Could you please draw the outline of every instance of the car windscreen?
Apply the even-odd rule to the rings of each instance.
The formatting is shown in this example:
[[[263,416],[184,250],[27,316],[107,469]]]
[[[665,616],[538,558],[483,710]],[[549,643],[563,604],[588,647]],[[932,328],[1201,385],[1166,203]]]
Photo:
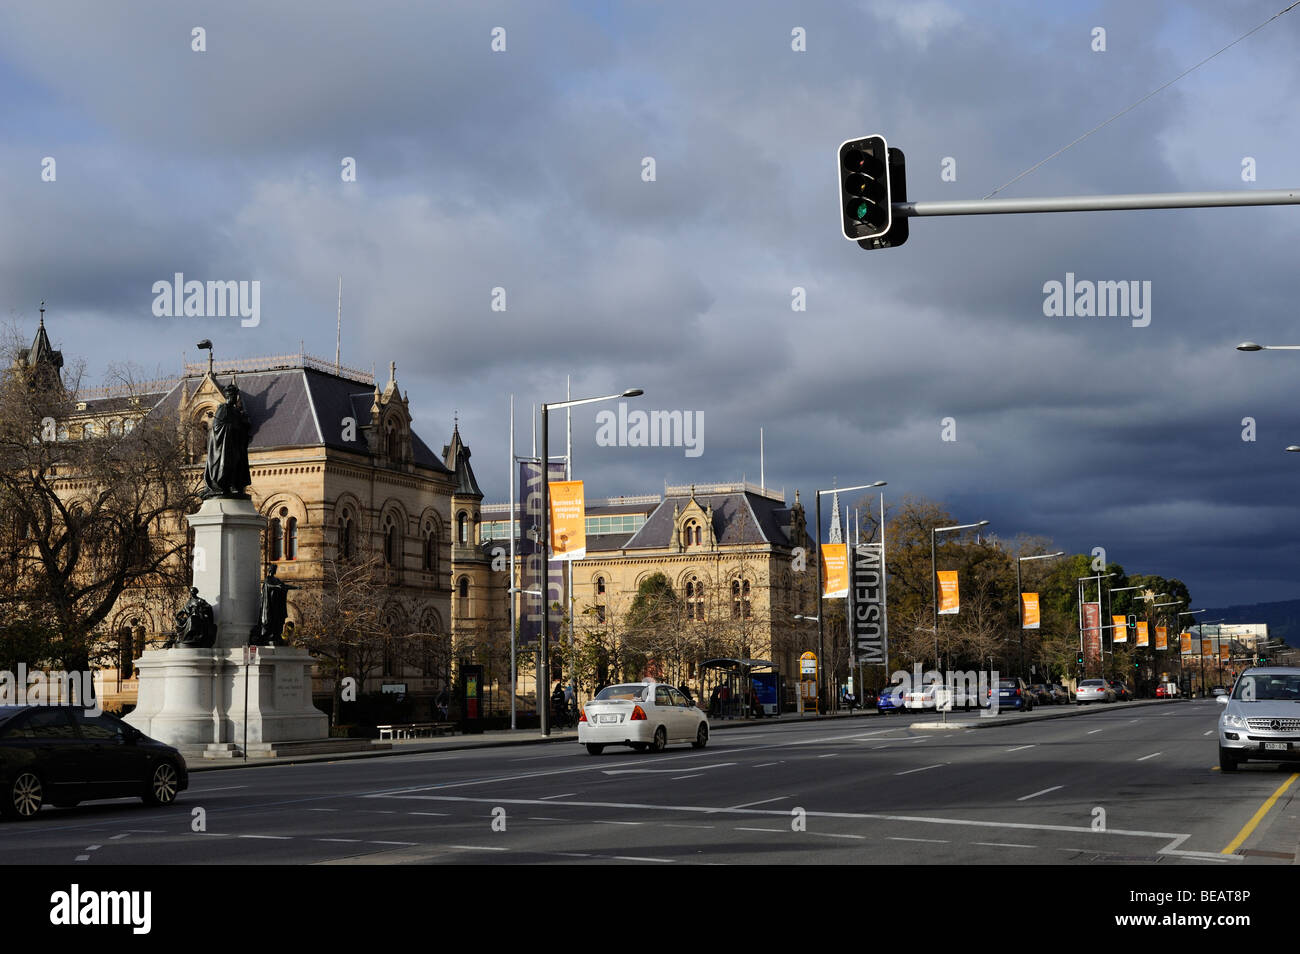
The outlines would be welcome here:
[[[1018,681],[1003,679],[999,681],[999,687],[1005,689],[1013,689],[1018,688]]]
[[[1079,683],[1080,687],[1099,688],[1103,687],[1105,684],[1102,680],[1092,679],[1084,680]]]
[[[1300,701],[1300,674],[1253,674],[1241,676],[1231,696],[1234,700],[1249,701]]]
[[[634,684],[624,685],[616,685],[607,687],[599,692],[596,697],[596,701],[645,701],[646,686]]]

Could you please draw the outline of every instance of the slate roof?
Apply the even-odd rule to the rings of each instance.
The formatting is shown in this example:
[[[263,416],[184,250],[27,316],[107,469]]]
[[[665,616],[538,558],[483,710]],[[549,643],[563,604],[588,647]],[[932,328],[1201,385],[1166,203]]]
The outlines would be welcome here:
[[[321,446],[363,454],[369,453],[361,426],[370,420],[375,391],[363,384],[311,368],[284,368],[272,370],[241,372],[235,377],[243,403],[253,423],[250,450],[254,451],[285,447]],[[178,411],[182,384],[191,395],[203,380],[200,376],[190,375],[166,393],[150,412],[175,415]],[[415,465],[444,474],[450,473],[437,455],[412,431],[412,451]],[[357,423],[353,439],[345,439],[344,419],[350,417]],[[219,373],[216,380],[223,386],[229,382],[229,374]]]
[[[713,507],[713,530],[719,545],[768,544],[784,547],[807,545],[807,541],[793,541],[789,531],[792,521],[792,509],[783,502],[751,493],[734,492],[721,494],[698,494],[693,498],[704,509]],[[663,549],[672,546],[674,530],[674,506],[684,510],[692,498],[688,495],[667,496],[624,547],[628,549]]]

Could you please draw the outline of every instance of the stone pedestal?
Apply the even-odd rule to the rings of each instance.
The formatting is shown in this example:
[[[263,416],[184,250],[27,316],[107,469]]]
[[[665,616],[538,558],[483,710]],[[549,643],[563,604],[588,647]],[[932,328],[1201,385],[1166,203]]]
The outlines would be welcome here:
[[[186,517],[194,532],[193,585],[198,588],[200,596],[212,605],[217,626],[216,647],[221,648],[241,647],[248,644],[251,629],[260,622],[261,534],[267,527],[267,520],[258,513],[250,500],[214,498],[204,501],[198,513]]]
[[[155,739],[177,747],[187,758],[230,749],[290,742],[309,742],[328,738],[328,717],[312,705],[311,658],[305,650],[284,646],[248,647],[250,631],[260,620],[261,534],[267,523],[248,500],[216,499],[206,500],[197,514],[187,517],[195,531],[194,585],[213,608],[217,629],[216,647],[209,649],[179,648],[147,650],[134,664],[139,674],[138,706],[125,720]]]

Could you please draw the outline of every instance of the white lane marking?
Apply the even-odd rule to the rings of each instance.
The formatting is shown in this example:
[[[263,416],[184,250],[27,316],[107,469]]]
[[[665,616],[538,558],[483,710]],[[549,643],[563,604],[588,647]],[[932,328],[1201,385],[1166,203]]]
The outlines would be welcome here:
[[[865,840],[866,836],[853,834],[843,834],[819,832],[809,832],[806,834],[810,834],[825,837],[859,840]]]
[[[1063,785],[1058,785],[1056,786],[1050,787],[1034,793],[1024,796],[1018,798],[1017,801],[1025,801],[1063,788]]]
[[[978,846],[1002,847],[1023,848],[1033,848],[1038,847],[1033,845],[1012,843],[973,842],[972,844]]]
[[[1137,761],[1144,761],[1158,756],[1162,754],[1162,752],[1157,752],[1137,759]]]
[[[1209,736],[1215,733],[1216,730],[1212,729],[1203,733],[1203,736]]]
[[[692,778],[701,777],[701,774],[692,774],[690,775],[676,776],[671,780],[683,780]]]
[[[737,827],[732,830],[741,831],[761,832],[774,833],[783,833],[786,829],[780,829],[749,827]]]
[[[674,771],[681,771],[681,768],[671,769],[656,769],[635,768],[631,769],[616,769],[602,770],[603,774],[610,775],[633,774],[670,774]],[[738,764],[734,762],[700,766],[692,766],[691,770],[700,771],[731,766]]]
[[[628,856],[612,856],[617,860],[624,860],[638,862],[673,863],[672,859],[665,859],[648,857]]]
[[[450,813],[432,812],[408,812],[407,815],[426,816],[430,816],[445,817]]]
[[[118,840],[129,836],[125,833],[112,836],[111,836],[110,840]]]
[[[768,767],[784,763],[781,761],[776,761],[774,762],[770,762],[758,764],[752,767],[758,768],[759,767]]]
[[[499,851],[506,851],[509,849],[505,847],[473,846],[466,845],[450,845],[449,848],[461,850]]]
[[[1104,730],[1102,729],[1093,729],[1095,730],[1090,730],[1085,734],[1095,734],[1100,732]]]
[[[362,839],[346,838],[319,838],[315,841],[323,842],[346,843],[360,843]]]
[[[291,836],[256,835],[251,834],[241,834],[236,837],[246,839],[273,840],[292,840]]]
[[[556,855],[566,857],[587,858],[592,856],[587,853],[557,852],[555,852]]]
[[[237,785],[235,786],[227,786],[215,788],[192,790],[192,794],[206,795],[213,792],[248,788],[248,785]]]
[[[949,763],[939,763],[934,765],[908,770],[903,772],[895,773],[896,776],[900,776],[929,770],[934,768],[941,767]]]
[[[366,843],[373,844],[396,845],[401,846],[413,846],[419,844],[415,842],[399,841],[372,840]]]
[[[950,843],[946,840],[917,838],[896,836],[889,836],[887,840],[893,840],[911,842],[938,843]]]
[[[331,808],[312,808],[308,811],[319,812],[336,812],[340,809]]]
[[[665,823],[664,827],[688,829],[707,829],[712,830],[717,826],[711,825],[695,825],[687,824]]]
[[[85,861],[89,860],[89,855],[82,854],[84,855],[78,855],[74,860],[78,862]]]
[[[917,743],[929,741],[929,737],[921,737],[917,738],[907,740],[912,743]]]
[[[529,816],[527,820],[552,821],[562,821],[562,819],[550,817],[540,816]]]
[[[727,811],[744,809],[785,799],[795,797],[792,795],[784,795],[769,798],[762,800],[745,803],[724,809],[717,809],[720,811]]]
[[[1121,837],[1167,838],[1167,843],[1157,853],[1198,856],[1203,853],[1178,851],[1177,847],[1189,838],[1191,834],[1109,828],[1104,832],[1096,832],[1089,826],[1077,826],[1019,822],[994,821],[943,817],[821,811],[812,810],[805,812],[809,817],[899,822],[985,828],[1096,834]],[[705,806],[583,801],[570,803],[574,807],[705,814],[729,812],[751,815],[789,817],[789,812],[782,810],[751,808],[721,808]],[[537,799],[489,798],[458,795],[407,795],[364,796],[476,803],[528,805],[544,804]],[[1244,856],[1222,856],[1226,859],[1236,858],[1244,860]]]
[[[578,793],[561,793],[542,797],[542,800],[548,800],[552,799],[570,797]]]
[[[592,823],[617,825],[632,826],[637,826],[643,824],[642,822],[634,821],[602,820],[592,820]]]
[[[1006,749],[1006,752],[1014,752],[1024,750],[1029,748],[1036,747],[1036,744],[1029,744]]]
[[[93,851],[98,850],[103,846],[98,844],[92,845],[87,847],[86,851]]]
[[[210,837],[228,837],[232,836],[232,833],[226,832],[205,832],[198,832],[199,834]]]
[[[817,756],[817,758],[822,758],[837,757],[838,753],[831,753],[829,754],[825,754]]]

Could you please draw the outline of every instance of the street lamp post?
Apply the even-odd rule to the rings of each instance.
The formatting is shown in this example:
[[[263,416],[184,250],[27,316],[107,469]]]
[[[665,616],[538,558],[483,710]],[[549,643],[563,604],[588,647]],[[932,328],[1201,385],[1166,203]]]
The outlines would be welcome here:
[[[1059,551],[1055,553],[1025,557],[1018,557],[1016,568],[1017,572],[1016,583],[1016,591],[1019,627],[1018,625],[1020,648],[1020,677],[1025,678],[1024,643],[1024,630],[1023,609],[1021,597],[1021,563],[1028,560],[1036,560],[1057,557],[1064,555],[1064,551]]]
[[[939,655],[938,627],[939,603],[936,558],[936,534],[940,532],[949,532],[982,527],[988,525],[989,521],[983,520],[976,523],[946,527],[937,527],[931,529],[931,553],[932,571],[931,575],[934,606],[933,618],[934,626],[936,669],[942,673],[943,669]]]
[[[550,736],[549,701],[549,628],[550,616],[549,583],[550,532],[549,521],[549,412],[553,409],[561,409],[625,397],[635,397],[644,394],[643,389],[628,389],[621,393],[592,398],[569,400],[542,404],[541,417],[542,440],[541,459],[543,491],[541,525],[542,561],[547,582],[545,587],[549,594],[543,600],[544,610],[541,637],[541,658],[539,663],[538,706],[541,716],[540,723],[542,736]]]
[[[823,570],[821,553],[822,537],[820,498],[823,493],[851,492],[885,486],[887,482],[877,481],[872,483],[843,488],[834,488],[824,491],[818,489],[815,493],[817,556],[819,575],[816,588],[817,594],[817,611],[816,618],[818,626],[818,659],[819,673],[825,673],[824,644],[823,600],[821,575]],[[819,675],[818,698],[818,708],[821,709],[821,679]],[[849,640],[853,639],[850,633]]]

